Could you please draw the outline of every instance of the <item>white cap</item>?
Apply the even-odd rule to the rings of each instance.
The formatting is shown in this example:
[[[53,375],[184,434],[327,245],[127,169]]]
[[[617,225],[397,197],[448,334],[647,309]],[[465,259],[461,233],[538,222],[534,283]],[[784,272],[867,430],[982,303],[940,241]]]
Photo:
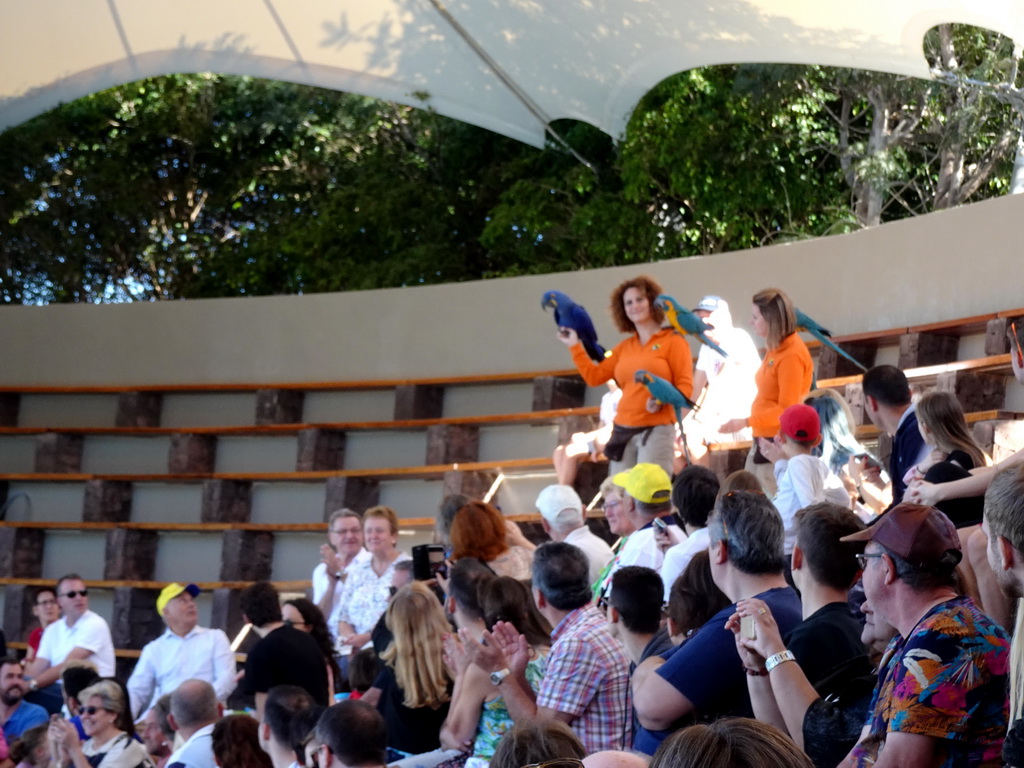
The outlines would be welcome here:
[[[580,498],[574,489],[567,485],[551,485],[544,488],[538,496],[535,504],[541,515],[548,523],[554,526],[558,526],[581,519],[583,512],[583,506]]]

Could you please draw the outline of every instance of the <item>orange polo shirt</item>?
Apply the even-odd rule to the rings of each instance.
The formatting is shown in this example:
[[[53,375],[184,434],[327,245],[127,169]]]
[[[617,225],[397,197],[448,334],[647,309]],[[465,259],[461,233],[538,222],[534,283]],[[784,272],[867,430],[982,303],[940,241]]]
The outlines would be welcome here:
[[[813,364],[807,346],[797,334],[793,333],[784,339],[778,347],[767,352],[755,376],[757,394],[752,404],[749,421],[754,437],[773,437],[778,433],[781,414],[786,408],[803,400],[810,391],[813,375]]]
[[[663,328],[642,346],[636,333],[616,345],[609,356],[599,363],[593,363],[580,343],[571,348],[574,363],[585,382],[591,386],[597,386],[613,378],[623,391],[614,422],[625,427],[642,427],[676,423],[674,409],[667,404],[654,414],[647,412],[646,404],[650,395],[646,387],[633,381],[636,370],[645,370],[674,384],[681,393],[692,399],[692,352],[688,342],[671,328]]]

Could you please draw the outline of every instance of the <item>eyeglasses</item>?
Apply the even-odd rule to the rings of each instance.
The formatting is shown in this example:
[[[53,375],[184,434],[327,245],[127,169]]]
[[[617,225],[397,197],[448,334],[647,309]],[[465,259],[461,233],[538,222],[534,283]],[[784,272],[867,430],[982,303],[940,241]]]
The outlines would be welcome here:
[[[35,603],[36,607],[43,607],[47,606],[56,605],[57,601],[54,599],[48,599],[46,600],[42,600]]]
[[[289,619],[283,619],[283,624],[290,627],[300,626],[304,626],[308,625],[308,622],[300,621],[296,621]]]
[[[63,597],[71,598],[75,598],[79,596],[85,597],[89,594],[87,589],[83,589],[79,591],[69,591],[64,593]]]
[[[879,558],[883,557],[883,553],[874,553],[870,554],[865,553],[855,555],[857,563],[861,570],[866,570],[869,560],[873,558]]]
[[[103,711],[110,712],[112,711],[101,707],[87,706],[80,709],[81,713],[87,715],[91,716]]]
[[[555,759],[523,766],[523,768],[582,768],[584,764],[581,760],[573,758],[555,758]]]

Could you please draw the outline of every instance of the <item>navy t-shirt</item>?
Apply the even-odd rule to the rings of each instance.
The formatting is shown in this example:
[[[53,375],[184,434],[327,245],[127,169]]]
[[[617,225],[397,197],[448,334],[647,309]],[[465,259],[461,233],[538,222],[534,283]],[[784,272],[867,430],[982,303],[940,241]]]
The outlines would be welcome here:
[[[744,668],[736,650],[733,633],[724,626],[736,609],[733,603],[715,615],[689,640],[664,655],[666,662],[656,672],[694,704],[696,719],[711,720],[724,716],[752,717],[753,713],[749,698]],[[795,590],[790,587],[772,589],[754,596],[764,601],[771,610],[783,636],[790,632],[802,619],[800,600]],[[641,727],[634,741],[634,749],[652,755],[663,740],[675,730],[653,731]]]

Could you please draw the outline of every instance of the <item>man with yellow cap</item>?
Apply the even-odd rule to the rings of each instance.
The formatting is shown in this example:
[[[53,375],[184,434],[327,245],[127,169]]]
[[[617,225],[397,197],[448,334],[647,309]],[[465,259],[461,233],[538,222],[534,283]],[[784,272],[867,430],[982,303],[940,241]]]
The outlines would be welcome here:
[[[133,718],[137,720],[148,711],[150,704],[157,701],[163,694],[172,692],[183,682],[190,679],[204,680],[212,685],[219,701],[223,702],[235,688],[236,663],[228,640],[223,630],[198,627],[198,614],[195,598],[201,590],[194,584],[172,583],[163,588],[156,601],[156,608],[168,628],[162,635],[144,647],[135,669],[127,683]]]
[[[617,568],[630,565],[641,566],[660,571],[664,556],[655,539],[654,526],[662,523],[666,526],[674,526],[678,529],[678,524],[672,512],[671,499],[672,485],[670,477],[659,464],[639,463],[629,471],[616,474],[613,478],[613,483],[624,491],[622,513],[630,518],[635,528],[619,554]],[[681,540],[685,536],[677,530],[677,539]]]

